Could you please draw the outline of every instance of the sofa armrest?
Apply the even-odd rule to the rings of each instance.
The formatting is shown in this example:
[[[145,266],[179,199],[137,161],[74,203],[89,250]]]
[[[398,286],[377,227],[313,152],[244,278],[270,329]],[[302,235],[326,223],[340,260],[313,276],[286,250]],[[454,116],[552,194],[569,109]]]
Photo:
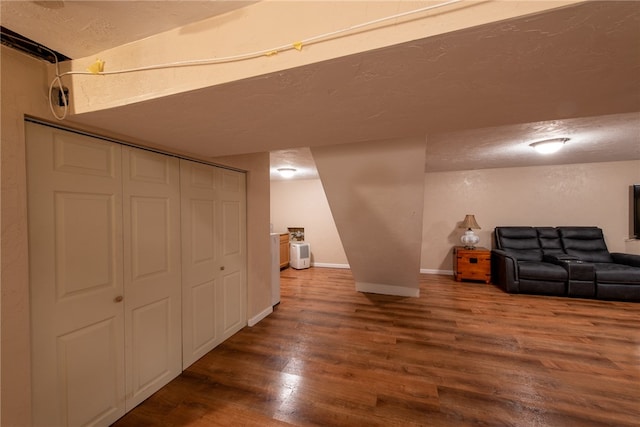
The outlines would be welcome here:
[[[633,254],[619,253],[611,253],[612,258],[614,263],[627,265],[635,267],[640,267],[640,255]]]
[[[491,252],[491,259],[492,281],[501,287],[506,291],[510,293],[515,293],[519,292],[519,284],[517,260],[502,250],[498,249],[493,249]]]

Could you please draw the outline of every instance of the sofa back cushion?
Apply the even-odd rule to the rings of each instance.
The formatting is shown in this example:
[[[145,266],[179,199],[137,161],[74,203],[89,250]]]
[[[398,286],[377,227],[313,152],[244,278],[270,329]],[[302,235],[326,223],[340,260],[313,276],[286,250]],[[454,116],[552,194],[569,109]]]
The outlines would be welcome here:
[[[560,234],[563,246],[567,254],[579,257],[582,261],[591,262],[599,262],[604,263],[613,261],[605,243],[603,233],[601,229],[597,227],[557,227]]]
[[[536,230],[532,227],[496,227],[495,231],[496,247],[503,250],[516,259],[526,261],[541,261],[543,255]]]
[[[563,255],[565,254],[559,232],[556,228],[552,227],[536,227],[536,230],[540,245],[544,255]]]

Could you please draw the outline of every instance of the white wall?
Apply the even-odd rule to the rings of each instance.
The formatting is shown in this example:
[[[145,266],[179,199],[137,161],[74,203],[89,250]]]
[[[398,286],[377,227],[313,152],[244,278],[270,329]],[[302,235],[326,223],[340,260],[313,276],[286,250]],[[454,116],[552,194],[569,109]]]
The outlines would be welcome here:
[[[274,227],[274,232],[287,232],[287,227],[303,227],[305,231],[305,241],[309,242],[312,254],[312,263],[328,266],[347,266],[348,262],[321,183],[319,179],[311,180],[271,181],[271,222]]]
[[[581,225],[594,225],[602,228],[610,251],[640,253],[640,242],[627,242],[629,235],[629,185],[640,182],[640,161],[628,161],[566,165],[429,173],[425,177],[425,201],[422,262],[422,269],[452,270],[451,248],[458,244],[462,230],[457,227],[467,213],[474,214],[482,229],[476,231],[480,238],[480,246],[491,247],[493,229],[497,226],[520,225],[544,226]]]
[[[29,291],[28,274],[28,254],[26,172],[24,114],[46,117],[49,111],[46,102],[46,68],[43,62],[1,46],[1,128],[1,180],[2,188],[0,205],[2,226],[1,247],[1,370],[1,401],[2,425],[13,426],[31,426],[31,389]]]
[[[563,225],[596,225],[603,229],[610,251],[640,254],[640,241],[629,241],[629,185],[640,182],[640,161],[628,161],[550,166],[425,173],[425,201],[421,269],[432,271],[452,271],[452,247],[458,245],[462,230],[457,227],[467,213],[474,214],[482,229],[476,231],[480,238],[480,246],[491,247],[493,228],[502,225],[558,226]],[[271,220],[277,232],[289,226],[304,226],[311,246],[317,240],[314,256],[315,263],[346,263],[339,238],[319,179],[299,181],[271,181]]]

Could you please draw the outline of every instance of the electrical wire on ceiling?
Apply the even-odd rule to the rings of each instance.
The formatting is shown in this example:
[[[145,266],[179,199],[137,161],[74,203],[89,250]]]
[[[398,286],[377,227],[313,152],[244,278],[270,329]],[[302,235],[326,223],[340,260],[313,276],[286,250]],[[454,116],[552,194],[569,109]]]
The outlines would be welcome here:
[[[39,45],[39,46],[54,54],[56,75],[51,82],[48,93],[50,110],[56,119],[64,120],[68,113],[68,100],[62,82],[62,77],[72,75],[100,75],[104,76],[154,70],[184,67],[208,65],[242,61],[266,56],[268,57],[291,50],[301,51],[304,46],[329,41],[341,35],[392,20],[401,18],[436,9],[464,1],[462,0],[449,0],[442,3],[423,7],[373,20],[318,35],[287,44],[268,49],[230,56],[197,60],[182,61],[111,71],[104,71],[104,61],[98,60],[91,65],[87,71],[71,71],[60,73],[58,60],[54,52]],[[62,103],[63,113],[61,117],[55,113],[52,97],[53,88],[57,84],[59,91],[59,97]]]
[[[65,93],[61,79],[62,75],[59,68],[59,62],[58,53],[40,44],[25,38],[19,38],[18,33],[9,33],[2,30],[0,33],[3,36],[12,38],[14,40],[19,40],[20,43],[24,45],[31,45],[39,51],[45,51],[51,55],[45,59],[54,63],[56,74],[49,87],[48,96],[49,107],[54,117],[59,120],[64,120],[68,113],[68,103],[67,94]],[[63,116],[58,116],[55,111],[52,99],[52,95],[53,87],[57,81],[60,92],[60,98],[63,104]]]

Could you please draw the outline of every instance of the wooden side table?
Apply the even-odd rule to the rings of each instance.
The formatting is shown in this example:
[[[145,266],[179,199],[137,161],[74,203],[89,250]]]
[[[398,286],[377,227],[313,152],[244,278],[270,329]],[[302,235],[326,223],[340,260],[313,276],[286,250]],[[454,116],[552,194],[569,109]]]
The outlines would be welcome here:
[[[280,270],[289,266],[290,259],[289,244],[289,233],[281,233],[280,236]]]
[[[491,253],[489,249],[482,247],[477,247],[474,249],[467,249],[462,246],[455,246],[453,254],[453,268],[456,281],[460,281],[464,279],[471,280],[480,280],[490,284],[491,278],[491,260],[490,262]]]

